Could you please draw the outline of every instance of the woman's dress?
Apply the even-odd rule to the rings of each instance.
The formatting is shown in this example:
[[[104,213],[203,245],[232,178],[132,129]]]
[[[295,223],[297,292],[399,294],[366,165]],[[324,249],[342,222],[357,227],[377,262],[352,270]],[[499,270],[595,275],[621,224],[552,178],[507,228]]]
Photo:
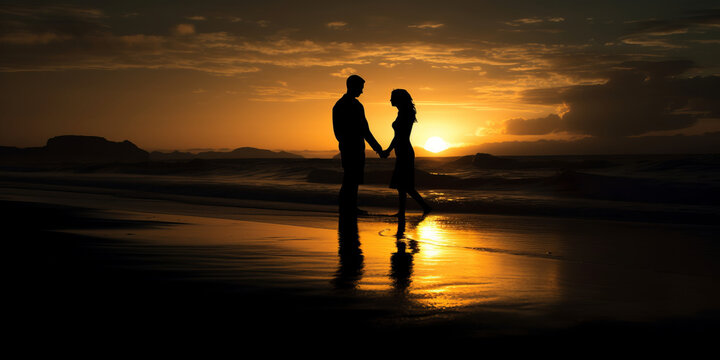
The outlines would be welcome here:
[[[396,157],[395,167],[393,173],[390,184],[390,188],[405,190],[415,189],[415,177],[414,160],[415,156],[413,148],[410,142],[410,136],[414,121],[412,118],[399,115],[392,125],[395,133],[394,140],[394,149]]]

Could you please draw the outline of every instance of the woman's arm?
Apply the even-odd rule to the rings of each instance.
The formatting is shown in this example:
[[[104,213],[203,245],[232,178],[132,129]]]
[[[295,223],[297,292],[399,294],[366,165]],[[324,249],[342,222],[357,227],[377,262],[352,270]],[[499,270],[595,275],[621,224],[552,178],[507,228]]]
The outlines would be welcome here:
[[[386,150],[381,151],[380,156],[383,158],[387,158],[392,150],[394,149],[396,144],[396,139],[394,135],[393,139],[390,144]]]
[[[395,149],[395,145],[397,145],[397,131],[396,131],[393,136],[393,139],[388,146],[388,148],[382,151],[380,154],[381,157],[385,158],[389,156],[390,156],[390,152],[394,150],[392,149]]]

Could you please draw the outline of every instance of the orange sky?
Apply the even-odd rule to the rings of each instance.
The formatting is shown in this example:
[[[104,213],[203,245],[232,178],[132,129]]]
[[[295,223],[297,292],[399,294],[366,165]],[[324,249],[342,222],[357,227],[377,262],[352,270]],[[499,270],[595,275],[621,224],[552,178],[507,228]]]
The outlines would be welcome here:
[[[256,4],[216,1],[195,5],[178,5],[173,11],[152,2],[110,2],[104,6],[78,1],[29,6],[19,3],[0,6],[0,80],[2,116],[1,146],[42,146],[47,138],[63,134],[98,135],[117,141],[128,139],[146,150],[255,147],[278,150],[336,150],[329,110],[344,91],[345,77],[354,73],[366,78],[365,93],[361,96],[372,131],[383,145],[390,143],[396,110],[388,104],[391,89],[406,88],[416,100],[419,121],[411,140],[421,146],[430,136],[439,136],[456,148],[492,142],[574,139],[592,136],[635,136],[647,134],[693,134],[720,130],[716,107],[710,105],[717,93],[717,75],[720,71],[719,52],[720,15],[710,2],[698,1],[688,5],[660,1],[583,6],[570,1],[553,1],[542,7],[527,1],[448,2],[443,8],[423,2],[387,5],[374,1],[356,9],[320,0],[312,11],[292,2],[274,1]],[[624,104],[627,95],[612,95],[637,84],[642,102]],[[696,81],[707,87],[691,94],[683,89],[687,81]],[[669,104],[684,103],[669,110],[663,99],[673,97]],[[679,89],[658,95],[654,83],[660,89]],[[630,74],[645,76],[633,84]],[[606,132],[599,123],[610,120]],[[593,117],[608,108],[608,114]]]

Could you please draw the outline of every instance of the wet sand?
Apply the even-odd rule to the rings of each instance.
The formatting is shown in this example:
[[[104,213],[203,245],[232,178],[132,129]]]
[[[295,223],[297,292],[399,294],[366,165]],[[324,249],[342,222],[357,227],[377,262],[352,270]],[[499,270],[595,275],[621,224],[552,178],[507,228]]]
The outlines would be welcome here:
[[[0,188],[0,199],[6,224],[7,260],[11,267],[12,326],[37,337],[62,335],[87,338],[160,336],[223,339],[251,342],[255,339],[317,340],[400,339],[465,340],[495,344],[555,339],[628,341],[669,339],[702,342],[717,335],[720,308],[718,227],[534,217],[458,214],[409,215],[404,224],[389,215],[392,209],[372,209],[374,216],[343,220],[327,208],[285,209],[279,203],[248,203],[246,207],[209,206],[176,199],[148,199],[52,190]]]

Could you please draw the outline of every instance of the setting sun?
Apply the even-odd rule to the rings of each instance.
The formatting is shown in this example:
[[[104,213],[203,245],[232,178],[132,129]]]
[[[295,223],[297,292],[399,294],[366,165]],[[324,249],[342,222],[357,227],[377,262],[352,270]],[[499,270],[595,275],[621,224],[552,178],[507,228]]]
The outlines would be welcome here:
[[[437,153],[446,150],[449,146],[442,138],[438,137],[432,137],[427,140],[427,141],[424,146],[425,149],[434,153]]]

